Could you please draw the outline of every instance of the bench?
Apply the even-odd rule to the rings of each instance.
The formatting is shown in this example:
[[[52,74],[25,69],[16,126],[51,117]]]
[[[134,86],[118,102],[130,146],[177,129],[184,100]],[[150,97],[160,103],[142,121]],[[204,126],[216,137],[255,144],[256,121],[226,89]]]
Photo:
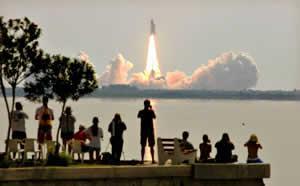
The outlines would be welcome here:
[[[196,158],[196,150],[194,150],[186,152],[181,149],[180,144],[180,140],[176,138],[157,138],[157,143],[158,161],[159,165],[163,165],[165,164],[167,160],[171,160],[172,164],[175,165],[185,162],[192,163],[194,163]]]

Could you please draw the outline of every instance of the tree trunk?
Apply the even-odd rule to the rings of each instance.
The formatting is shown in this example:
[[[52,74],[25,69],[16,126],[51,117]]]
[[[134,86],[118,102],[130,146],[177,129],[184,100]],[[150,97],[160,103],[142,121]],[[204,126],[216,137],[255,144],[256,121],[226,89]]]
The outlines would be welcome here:
[[[6,110],[7,112],[9,125],[7,135],[6,141],[5,146],[5,151],[7,154],[8,150],[8,142],[7,140],[9,140],[10,136],[11,121],[11,117],[10,110],[7,98],[6,91],[2,77],[1,75],[0,80],[0,84],[3,97],[3,98],[5,102]]]
[[[12,114],[14,109],[15,101],[15,95],[16,85],[13,85],[12,88],[12,102],[9,114],[10,115],[9,120],[9,125],[8,129],[7,140],[9,140],[10,135],[11,131],[12,119]]]
[[[61,123],[60,119],[62,116],[64,112],[67,100],[64,100],[63,103],[61,113],[59,119],[59,124],[56,135],[56,143],[55,154],[57,155],[59,154],[59,150],[60,146],[58,142],[59,142],[59,134],[61,127]]]

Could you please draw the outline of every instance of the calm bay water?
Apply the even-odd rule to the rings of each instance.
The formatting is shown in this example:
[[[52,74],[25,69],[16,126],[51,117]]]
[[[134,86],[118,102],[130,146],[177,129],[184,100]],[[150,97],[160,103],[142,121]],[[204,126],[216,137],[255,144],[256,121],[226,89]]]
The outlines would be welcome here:
[[[200,100],[154,99],[152,104],[157,114],[156,127],[157,136],[166,137],[181,137],[181,133],[184,129],[190,132],[190,140],[197,149],[204,133],[208,134],[213,144],[220,139],[223,132],[228,132],[236,147],[235,153],[239,155],[239,162],[244,164],[247,154],[246,148],[242,145],[248,140],[250,133],[256,133],[263,146],[260,156],[264,161],[271,164],[271,174],[272,178],[266,181],[267,185],[274,186],[291,185],[297,185],[298,181],[297,177],[300,164],[298,160],[300,156],[300,140],[298,139],[300,128],[300,102],[290,101],[244,101],[222,100]],[[143,109],[143,99],[99,99],[93,98],[89,99],[82,99],[78,102],[68,102],[73,109],[73,113],[77,119],[76,126],[76,130],[81,123],[88,127],[91,125],[92,116],[98,116],[100,119],[100,125],[104,131],[104,141],[102,141],[102,152],[106,149],[110,150],[110,146],[108,146],[109,136],[107,129],[109,123],[116,112],[120,113],[127,126],[127,130],[124,134],[124,154],[127,159],[140,159],[139,133],[140,125],[137,115],[138,110]],[[26,124],[27,132],[28,137],[36,138],[37,130],[37,123],[34,119],[34,115],[35,109],[40,105],[31,103],[22,98],[16,99],[24,104],[24,110],[30,117]],[[0,112],[1,121],[0,130],[0,150],[4,151],[4,145],[3,141],[6,136],[7,126],[7,117],[2,97],[0,103],[2,106]],[[53,134],[56,133],[58,117],[61,107],[58,103],[52,101],[48,105],[54,109],[56,117],[53,127]],[[216,152],[214,148],[212,154],[214,156]]]

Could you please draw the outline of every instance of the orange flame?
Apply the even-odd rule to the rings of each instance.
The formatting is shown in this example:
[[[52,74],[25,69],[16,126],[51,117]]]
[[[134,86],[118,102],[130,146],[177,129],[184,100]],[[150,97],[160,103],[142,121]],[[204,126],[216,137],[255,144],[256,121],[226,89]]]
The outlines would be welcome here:
[[[145,74],[148,80],[149,79],[154,78],[154,79],[159,77],[161,76],[161,72],[159,67],[159,63],[158,60],[156,46],[155,37],[152,33],[149,38],[148,51],[147,57],[147,61],[146,65]]]

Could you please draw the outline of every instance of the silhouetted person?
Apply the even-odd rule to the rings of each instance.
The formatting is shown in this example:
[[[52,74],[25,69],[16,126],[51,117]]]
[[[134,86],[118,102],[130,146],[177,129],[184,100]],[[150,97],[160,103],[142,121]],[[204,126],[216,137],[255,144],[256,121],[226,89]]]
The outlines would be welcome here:
[[[211,150],[212,152],[212,147],[210,141],[208,137],[208,135],[204,134],[202,138],[203,142],[199,145],[200,153],[200,161],[205,163],[206,162],[211,162],[215,161],[210,157]]]
[[[72,114],[72,110],[71,107],[66,107],[65,111],[60,118],[61,136],[63,143],[65,149],[68,141],[72,139],[74,134],[74,127],[76,119],[75,118]],[[68,145],[68,151],[70,154],[71,150],[71,146],[69,145]]]
[[[156,117],[155,113],[152,109],[152,107],[150,102],[148,99],[144,101],[144,109],[139,111],[137,117],[141,119],[141,129],[140,133],[141,153],[141,163],[144,163],[145,148],[147,141],[150,148],[152,163],[155,163],[154,158],[154,149],[155,141],[154,132],[153,119],[157,118]]]
[[[226,133],[224,133],[221,140],[215,144],[215,146],[217,150],[216,159],[215,157],[216,162],[221,163],[232,163],[237,161],[237,155],[232,155],[232,151],[235,148],[233,144],[230,140],[229,135]]]
[[[182,140],[180,140],[180,147],[182,151],[187,152],[193,151],[195,150],[192,144],[188,141],[189,133],[186,131],[185,130],[182,134]]]
[[[250,138],[244,145],[246,148],[247,146],[248,152],[247,163],[262,163],[262,161],[258,156],[258,149],[262,149],[262,147],[260,143],[259,144],[258,139],[256,135],[254,134],[253,133],[250,137]]]
[[[114,117],[110,124],[108,130],[111,134],[110,142],[112,146],[112,155],[114,159],[115,162],[118,163],[120,161],[121,155],[123,148],[123,132],[127,129],[125,124],[121,119],[121,118],[120,114],[116,113]]]
[[[15,105],[15,109],[12,113],[12,121],[11,125],[12,133],[12,139],[16,139],[23,140],[28,137],[26,135],[25,119],[28,119],[28,115],[24,112],[23,111],[23,107],[21,103],[20,102],[16,102]],[[21,143],[21,149],[25,148],[24,147],[23,143],[22,145]],[[15,152],[13,156],[15,157]]]
[[[87,135],[90,141],[90,142],[88,145],[90,149],[90,160],[93,161],[94,159],[94,151],[96,154],[96,160],[98,160],[100,159],[100,155],[101,147],[100,139],[103,140],[103,130],[98,125],[99,121],[98,117],[94,117],[92,122],[93,122],[92,126],[88,128],[85,132]]]
[[[44,143],[45,140],[52,140],[52,121],[54,120],[54,116],[53,111],[52,109],[48,107],[48,97],[44,96],[42,100],[43,104],[43,105],[36,110],[35,119],[39,121],[38,134],[38,141],[40,144]]]

